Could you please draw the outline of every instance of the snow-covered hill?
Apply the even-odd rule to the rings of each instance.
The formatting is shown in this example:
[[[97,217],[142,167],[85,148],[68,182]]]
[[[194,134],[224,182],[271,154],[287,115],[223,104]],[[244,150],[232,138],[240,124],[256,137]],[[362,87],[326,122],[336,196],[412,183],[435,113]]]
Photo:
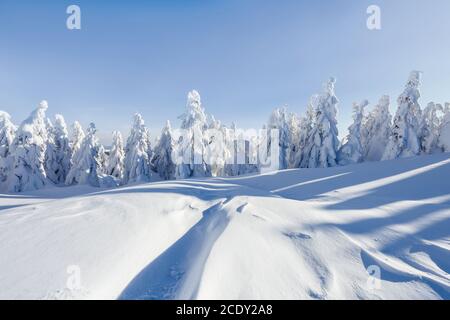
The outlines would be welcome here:
[[[325,169],[288,170],[266,175],[224,179],[192,180],[148,184],[101,191],[84,187],[50,188],[23,195],[0,195],[0,298],[63,299],[269,299],[422,299],[450,298],[450,157],[446,154]]]

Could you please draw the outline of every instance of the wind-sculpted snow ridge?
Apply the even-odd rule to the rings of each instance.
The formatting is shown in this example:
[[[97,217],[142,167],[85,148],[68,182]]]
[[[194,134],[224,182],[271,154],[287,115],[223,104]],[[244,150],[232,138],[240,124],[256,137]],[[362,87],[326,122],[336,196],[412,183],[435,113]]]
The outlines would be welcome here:
[[[203,267],[214,244],[217,239],[227,226],[229,219],[224,202],[220,202],[204,211],[202,219],[193,227],[180,239],[142,271],[127,287],[121,295],[120,299],[195,299],[203,271]]]
[[[46,189],[18,196],[5,194],[0,196],[0,298],[63,299],[450,299],[450,179],[450,160],[448,154],[437,155],[324,169],[287,170],[264,175],[222,179],[207,179],[152,183],[108,190],[75,187]]]

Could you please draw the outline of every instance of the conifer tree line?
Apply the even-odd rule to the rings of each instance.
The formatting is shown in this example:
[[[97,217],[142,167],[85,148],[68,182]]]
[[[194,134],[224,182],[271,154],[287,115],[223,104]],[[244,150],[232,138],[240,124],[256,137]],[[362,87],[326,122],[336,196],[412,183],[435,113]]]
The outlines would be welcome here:
[[[188,92],[186,111],[180,116],[181,126],[176,130],[172,129],[170,122],[166,123],[154,146],[143,117],[138,113],[133,116],[131,131],[125,141],[119,131],[112,132],[112,146],[108,150],[98,141],[96,125],[92,123],[85,129],[76,120],[69,129],[62,115],[57,115],[51,120],[45,116],[49,105],[44,100],[18,127],[7,112],[0,111],[0,187],[1,191],[18,192],[35,190],[50,185],[89,185],[97,187],[110,187],[135,183],[196,177],[236,176],[259,172],[271,161],[277,165],[271,169],[312,168],[322,168],[360,163],[367,161],[380,161],[412,156],[450,151],[450,102],[443,105],[431,102],[424,108],[419,105],[420,94],[421,72],[413,71],[397,101],[397,110],[393,118],[390,112],[390,97],[384,94],[372,109],[368,110],[369,103],[366,99],[353,105],[353,120],[344,139],[339,141],[336,121],[338,100],[335,93],[336,80],[332,78],[325,84],[322,92],[311,97],[305,113],[301,116],[287,111],[285,107],[275,109],[260,134],[239,131],[234,123],[228,128],[204,111],[198,91]]]

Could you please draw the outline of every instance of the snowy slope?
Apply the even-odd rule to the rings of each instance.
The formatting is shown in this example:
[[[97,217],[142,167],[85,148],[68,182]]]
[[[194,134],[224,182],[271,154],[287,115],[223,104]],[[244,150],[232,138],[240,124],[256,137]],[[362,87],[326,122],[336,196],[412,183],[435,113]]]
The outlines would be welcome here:
[[[43,190],[20,196],[0,194],[0,298],[65,299],[368,299],[450,299],[450,160],[448,154],[324,169],[289,170],[265,175],[236,178],[163,182],[109,190],[70,188]],[[81,287],[67,289],[73,266],[79,266]],[[380,271],[381,280],[377,282],[369,273]]]

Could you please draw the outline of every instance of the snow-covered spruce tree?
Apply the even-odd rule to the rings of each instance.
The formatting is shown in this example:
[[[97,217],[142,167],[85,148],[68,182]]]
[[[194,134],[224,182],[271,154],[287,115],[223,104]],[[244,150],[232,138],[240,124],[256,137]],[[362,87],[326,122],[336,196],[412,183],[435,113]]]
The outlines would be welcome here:
[[[123,145],[123,141],[121,133],[118,131],[113,131],[113,140],[112,145],[107,163],[106,174],[117,178],[120,182],[123,178],[125,169],[124,165],[125,157],[125,153]]]
[[[361,132],[361,141],[364,152],[364,161],[380,161],[382,157],[389,140],[391,129],[392,117],[389,111],[390,99],[388,95],[384,95],[380,99],[378,103],[371,112],[369,112],[364,121]]]
[[[69,141],[70,151],[71,149],[70,160],[70,166],[71,168],[74,162],[74,157],[77,152],[80,148],[85,136],[85,134],[81,125],[78,121],[76,121],[72,124],[71,128],[71,132]]]
[[[26,120],[22,122],[17,132],[11,148],[11,153],[14,158],[12,173],[9,179],[9,191],[14,192],[21,192],[39,189],[45,186],[48,182],[46,175],[44,164],[46,151],[47,131],[45,113],[48,107],[47,101],[42,101]]]
[[[44,166],[47,178],[52,182],[56,184],[58,183],[58,178],[56,173],[54,172],[58,170],[59,165],[56,159],[57,153],[54,136],[54,128],[51,121],[48,117],[46,120],[46,128],[47,132],[46,147]]]
[[[335,94],[335,79],[332,78],[326,83],[323,94],[312,96],[311,102],[314,112],[314,124],[307,141],[304,151],[301,167],[306,168],[331,167],[336,165],[337,151],[339,147],[338,133],[336,115],[337,117],[337,108],[338,100]]]
[[[259,172],[259,164],[263,161],[268,162],[268,153],[267,149],[268,141],[268,136],[264,126],[264,135],[254,130],[239,130],[234,122],[233,122],[230,128],[222,127],[224,138],[224,150],[220,155],[225,158],[224,176],[236,176]],[[264,149],[260,146],[265,144]],[[260,154],[261,150],[265,154]]]
[[[233,121],[230,128],[226,130],[225,138],[226,148],[228,151],[225,161],[224,176],[239,176],[239,167],[237,157],[239,151],[238,148],[239,144],[237,140],[237,136],[238,136],[236,124]],[[264,141],[267,143],[267,140]]]
[[[204,158],[207,164],[210,168],[211,176],[216,177],[225,175],[225,167],[226,159],[229,158],[226,140],[226,128],[222,126],[221,122],[213,117],[215,116],[211,116],[211,120],[205,137],[207,143],[205,150]]]
[[[6,112],[0,110],[0,185],[1,189],[4,189],[6,182],[11,171],[14,159],[11,155],[11,146],[14,140],[16,133],[17,128],[11,121],[11,116]]]
[[[151,137],[150,130],[147,129],[147,153],[149,161],[150,174],[150,178],[155,173],[155,169],[151,161],[153,157],[154,153],[154,150],[153,150]]]
[[[236,142],[236,152],[237,168],[238,170],[237,175],[242,175],[259,172],[258,159],[258,132],[251,130],[238,130],[235,132]],[[279,148],[275,148],[276,151]]]
[[[59,182],[64,182],[68,172],[70,169],[70,160],[72,152],[70,145],[70,143],[67,126],[63,116],[58,114],[55,117],[55,123],[54,127],[55,141],[58,152],[58,159],[61,163],[61,176],[63,179]]]
[[[297,135],[297,125],[298,127],[296,116],[293,114],[289,114],[286,107],[275,109],[270,117],[268,125],[268,130],[278,130],[278,141],[280,153],[279,156],[279,169],[281,170],[291,168],[293,167],[292,163],[295,158]],[[271,150],[271,145],[272,143],[269,132],[269,150]]]
[[[101,174],[108,174],[106,173],[109,161],[108,155],[106,150],[104,146],[101,144],[99,145],[98,156],[99,162],[100,164],[98,169],[98,173]]]
[[[292,167],[296,168],[301,167],[302,162],[303,158],[308,156],[307,152],[308,137],[310,137],[313,128],[315,113],[314,108],[311,103],[310,103],[304,116],[299,119],[299,127],[297,141],[297,149],[295,161]]]
[[[268,130],[278,130],[279,158],[279,169],[281,170],[289,168],[289,163],[290,135],[288,123],[288,115],[286,107],[282,108],[278,108],[273,111],[270,117],[268,124]],[[268,145],[268,150],[272,150],[271,149],[272,140],[269,134]]]
[[[62,115],[55,115],[55,125],[52,125],[48,119],[47,126],[48,133],[45,166],[47,176],[54,184],[63,184],[70,169],[70,163],[71,151],[66,123]]]
[[[353,103],[353,122],[349,128],[349,132],[344,143],[341,147],[338,153],[338,163],[341,165],[346,165],[350,164],[359,163],[363,161],[364,157],[364,153],[361,141],[361,130],[364,117],[364,111],[369,103],[366,99],[360,103]]]
[[[149,153],[149,141],[148,130],[145,124],[144,120],[140,114],[136,113],[134,116],[132,129],[128,138],[125,150],[125,166],[124,183],[147,182],[151,180],[151,175]]]
[[[152,161],[153,166],[160,177],[165,180],[171,180],[175,179],[175,172],[176,166],[173,161],[172,156],[175,151],[175,140],[174,142],[171,126],[169,121],[167,121],[165,126],[162,130],[161,135],[154,149]]]
[[[204,158],[206,145],[208,143],[205,138],[205,132],[207,128],[207,118],[204,110],[201,104],[200,94],[194,90],[188,93],[186,112],[178,118],[182,121],[181,126],[181,134],[177,143],[178,157],[176,171],[176,179],[182,179],[190,177],[207,177],[211,176],[210,168],[207,164]]]
[[[0,186],[2,190],[11,171],[13,163],[13,159],[10,152],[11,146],[14,140],[17,127],[11,122],[11,118],[9,114],[3,111],[0,111]]]
[[[301,133],[300,135],[301,125],[300,127],[301,122],[298,116],[294,113],[290,113],[288,117],[287,128],[288,126],[288,144],[289,148],[288,153],[288,168],[297,168],[298,164],[297,160],[299,156],[300,150],[300,141]]]
[[[66,185],[85,184],[96,187],[100,187],[100,176],[101,178],[100,167],[99,149],[100,147],[96,134],[96,129],[95,124],[91,123],[83,140],[80,147],[75,154],[73,158],[73,163],[66,179]]]
[[[248,130],[244,132],[245,160],[245,164],[241,168],[239,174],[241,175],[259,173],[260,171],[258,160],[258,151],[259,145],[258,145],[260,133],[255,130]]]
[[[389,141],[383,156],[382,160],[389,160],[404,157],[408,157],[420,154],[420,134],[421,110],[418,101],[420,97],[420,92],[419,90],[421,78],[421,73],[417,71],[413,71],[410,75],[404,91],[398,98],[398,109],[393,121],[393,125]]]
[[[85,136],[83,129],[81,125],[78,121],[75,121],[72,125],[72,132],[70,140],[70,145],[72,153],[72,156],[78,151],[81,146],[83,140]]]
[[[450,103],[446,103],[445,106],[443,113],[444,113],[441,123],[439,127],[438,146],[443,152],[450,152]]]
[[[437,151],[438,147],[439,129],[441,120],[437,112],[443,112],[442,105],[430,102],[424,110],[422,118],[421,142],[421,149],[423,153],[427,154],[431,154]]]

